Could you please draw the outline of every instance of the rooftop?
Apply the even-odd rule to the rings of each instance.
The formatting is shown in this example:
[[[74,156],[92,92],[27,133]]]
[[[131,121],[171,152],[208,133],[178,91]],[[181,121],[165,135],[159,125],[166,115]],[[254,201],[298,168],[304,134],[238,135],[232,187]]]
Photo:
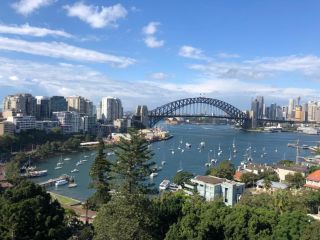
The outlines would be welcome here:
[[[288,186],[286,184],[278,182],[271,181],[271,188],[276,189],[286,189]],[[260,180],[257,181],[257,186],[264,186],[264,179],[262,179]]]
[[[219,184],[225,182],[225,179],[212,176],[201,176],[199,175],[195,177],[194,180],[199,181],[206,183],[216,185],[214,184]]]
[[[302,172],[306,172],[308,171],[308,167],[304,166],[289,166],[280,165],[276,166],[276,168],[281,169],[290,170],[288,171]]]
[[[307,180],[314,181],[320,181],[320,170],[317,170],[313,172],[307,176]]]

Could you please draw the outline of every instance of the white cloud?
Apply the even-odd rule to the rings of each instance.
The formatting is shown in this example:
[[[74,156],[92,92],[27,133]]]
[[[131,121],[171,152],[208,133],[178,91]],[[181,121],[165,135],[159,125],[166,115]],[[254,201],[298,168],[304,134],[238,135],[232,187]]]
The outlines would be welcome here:
[[[162,80],[167,78],[168,76],[168,74],[161,72],[156,72],[151,74],[151,78],[157,80]]]
[[[69,5],[63,6],[67,11],[68,16],[73,17],[77,17],[83,21],[87,23],[93,28],[101,28],[110,26],[117,27],[117,21],[126,17],[127,11],[121,4],[117,4],[112,6],[107,7],[103,6],[86,5],[82,2],[78,2],[71,6]]]
[[[29,15],[30,14],[36,10],[42,7],[44,7],[50,5],[56,1],[54,0],[20,0],[20,1],[13,3],[12,6],[16,11],[16,12],[25,16]]]
[[[162,40],[157,40],[155,37],[151,36],[147,36],[144,40],[145,43],[147,47],[152,48],[158,48],[163,46],[164,45],[164,41]]]
[[[163,46],[165,42],[163,41],[165,40],[158,40],[154,35],[156,34],[158,26],[161,25],[159,22],[150,22],[150,23],[142,28],[142,32],[145,36],[144,41],[147,47],[152,48],[158,48]]]
[[[198,48],[192,47],[194,46],[185,45],[181,47],[178,54],[183,57],[188,58],[199,60],[209,60],[209,58],[204,55],[202,50]]]
[[[72,35],[64,31],[60,30],[55,30],[30,26],[29,24],[25,24],[20,26],[14,25],[8,25],[0,24],[0,33],[4,34],[8,34],[25,35],[37,37],[54,36],[56,36],[70,38],[72,37]]]
[[[147,35],[154,35],[157,31],[157,27],[161,24],[158,22],[150,22],[149,24],[143,27],[142,32]]]
[[[240,58],[240,55],[236,54],[225,53],[221,52],[223,53],[219,53],[217,56],[220,58]]]
[[[92,50],[82,48],[60,42],[32,42],[7,38],[0,37],[0,49],[5,50],[20,52],[36,55],[72,60],[77,61],[86,61],[90,62],[105,63],[117,67],[126,67],[130,65],[135,63],[135,60],[131,58],[102,53]]]

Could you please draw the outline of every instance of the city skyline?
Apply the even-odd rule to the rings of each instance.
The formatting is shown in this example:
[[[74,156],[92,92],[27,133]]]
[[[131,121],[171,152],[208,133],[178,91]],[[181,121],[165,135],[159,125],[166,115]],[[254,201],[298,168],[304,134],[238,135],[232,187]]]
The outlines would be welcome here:
[[[93,101],[96,105],[103,96],[113,96],[122,99],[125,110],[134,109],[138,105],[147,103],[150,109],[180,98],[195,97],[202,93],[209,97],[221,99],[243,109],[250,109],[250,101],[257,96],[264,96],[267,103],[276,102],[283,105],[288,103],[288,99],[300,96],[306,101],[316,99],[319,94],[318,79],[320,63],[318,43],[320,35],[317,31],[319,2],[311,1],[309,5],[290,1],[270,1],[263,3],[244,1],[238,3],[229,1],[217,2],[205,2],[189,1],[187,5],[180,1],[142,2],[118,1],[88,1],[14,0],[16,1],[1,1],[0,32],[0,98],[18,92],[27,92],[33,95],[61,95],[65,96],[80,95]]]

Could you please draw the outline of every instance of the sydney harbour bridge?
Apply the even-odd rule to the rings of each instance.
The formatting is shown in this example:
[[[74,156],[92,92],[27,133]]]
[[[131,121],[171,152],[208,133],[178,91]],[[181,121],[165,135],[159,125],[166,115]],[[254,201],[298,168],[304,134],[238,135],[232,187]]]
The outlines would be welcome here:
[[[178,117],[203,117],[214,118],[229,119],[233,121],[242,128],[247,129],[251,127],[252,122],[252,118],[250,118],[249,113],[242,111],[236,107],[224,101],[212,98],[202,97],[195,97],[193,98],[187,98],[174,101],[161,106],[147,112],[148,122],[149,127],[152,127],[160,121],[167,118]],[[293,121],[283,120],[257,119],[254,120],[261,122],[279,123],[283,122],[292,123],[297,123]]]

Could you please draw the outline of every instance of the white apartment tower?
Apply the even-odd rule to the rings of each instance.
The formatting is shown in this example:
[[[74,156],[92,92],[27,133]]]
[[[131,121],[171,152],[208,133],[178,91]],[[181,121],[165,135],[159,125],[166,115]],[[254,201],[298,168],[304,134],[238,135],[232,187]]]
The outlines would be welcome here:
[[[107,122],[112,123],[113,123],[113,121],[117,119],[122,118],[123,114],[123,109],[121,101],[119,98],[109,97],[103,97],[101,101],[100,108],[101,119],[102,119]]]

